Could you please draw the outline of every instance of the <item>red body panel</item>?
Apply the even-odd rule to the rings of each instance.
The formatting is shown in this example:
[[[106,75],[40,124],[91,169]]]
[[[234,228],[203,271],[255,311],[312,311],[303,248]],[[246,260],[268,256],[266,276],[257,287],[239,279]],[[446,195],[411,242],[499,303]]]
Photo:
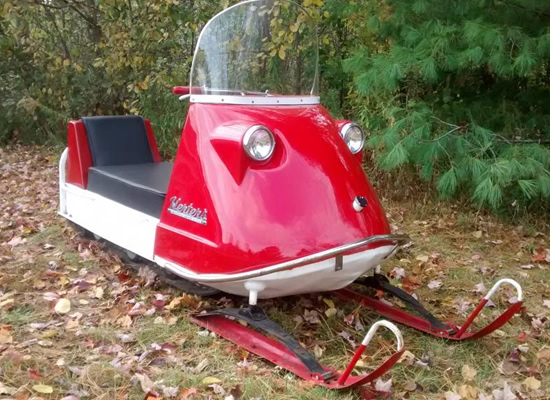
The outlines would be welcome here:
[[[156,141],[150,121],[148,119],[144,119],[145,126],[146,128],[149,145],[150,145],[153,157],[155,163],[159,163],[161,160],[159,152],[157,146]]]
[[[279,263],[372,236],[390,232],[384,212],[356,156],[352,155],[339,135],[337,123],[322,106],[258,106],[224,105],[193,103],[190,107],[186,124],[182,136],[156,237],[155,254],[198,273],[221,273],[228,274],[252,270]],[[276,147],[271,158],[265,162],[252,161],[245,153],[242,147],[243,134],[249,127],[260,124],[269,128],[275,136]],[[196,208],[207,209],[207,225],[202,225],[169,213],[167,209],[173,196]],[[351,205],[357,195],[366,197],[369,204],[360,214]]]
[[[79,121],[69,121],[68,126],[68,149],[67,172],[66,181],[81,188],[86,189],[88,180],[88,170],[92,165],[92,160],[87,137],[85,127],[82,121],[78,120]]]

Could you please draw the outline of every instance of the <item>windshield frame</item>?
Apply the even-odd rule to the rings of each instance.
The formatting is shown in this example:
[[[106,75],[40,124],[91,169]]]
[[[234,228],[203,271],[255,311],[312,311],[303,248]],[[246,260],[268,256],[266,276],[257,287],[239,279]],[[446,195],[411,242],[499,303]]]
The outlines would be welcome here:
[[[311,89],[309,95],[271,95],[267,91],[265,95],[256,95],[250,96],[237,89],[233,90],[228,90],[228,92],[241,92],[241,94],[227,94],[229,95],[192,93],[193,72],[195,71],[195,66],[196,60],[203,35],[214,20],[233,9],[243,5],[261,2],[265,2],[267,0],[245,0],[231,6],[221,11],[208,20],[208,21],[202,29],[197,40],[193,56],[190,73],[190,102],[197,103],[231,104],[254,105],[311,105],[320,103],[320,96],[314,94],[319,86],[319,45],[317,32],[314,36],[315,40],[315,70]],[[313,21],[313,20],[305,8],[297,2],[290,0],[279,0],[292,4],[297,7]],[[211,89],[218,92],[225,89]]]

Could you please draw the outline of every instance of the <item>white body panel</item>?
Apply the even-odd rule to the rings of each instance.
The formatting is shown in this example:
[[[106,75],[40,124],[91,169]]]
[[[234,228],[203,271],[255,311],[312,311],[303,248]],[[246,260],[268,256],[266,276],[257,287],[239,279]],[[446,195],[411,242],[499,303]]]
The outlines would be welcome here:
[[[395,249],[394,244],[363,251],[343,257],[343,267],[340,271],[335,269],[335,258],[331,258],[289,270],[274,273],[245,280],[226,282],[206,282],[207,285],[228,293],[244,296],[248,296],[251,284],[257,287],[257,298],[272,298],[307,293],[329,291],[340,289],[346,287],[362,275],[374,268]],[[200,282],[200,275],[159,257],[155,257],[156,263],[187,279]]]
[[[60,162],[59,184],[60,188],[60,207],[59,214],[95,234],[150,261],[154,261],[154,245],[156,228],[160,220],[94,193],[65,182],[65,166],[67,154],[67,149],[63,152]]]
[[[101,237],[117,245],[159,265],[184,278],[201,283],[201,279],[201,275],[169,261],[154,255],[155,233],[160,220],[94,193],[65,182],[65,166],[67,154],[65,149],[60,161],[60,215]],[[337,268],[335,257],[287,270],[235,281],[235,276],[222,274],[216,275],[208,274],[209,279],[202,282],[207,285],[232,294],[247,296],[253,291],[258,298],[272,298],[306,293],[336,290],[345,287],[370,270],[374,268],[395,249],[396,245],[388,245],[343,256],[343,264],[341,269]],[[217,282],[211,282],[211,278],[217,278]]]

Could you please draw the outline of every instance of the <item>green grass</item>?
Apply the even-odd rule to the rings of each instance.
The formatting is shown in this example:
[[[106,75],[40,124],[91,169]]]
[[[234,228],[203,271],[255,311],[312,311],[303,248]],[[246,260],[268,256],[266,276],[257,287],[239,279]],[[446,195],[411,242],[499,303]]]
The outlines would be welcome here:
[[[33,322],[37,321],[37,314],[34,309],[31,305],[20,305],[22,306],[17,306],[6,312],[0,315],[0,321],[5,324],[17,326],[21,326]]]

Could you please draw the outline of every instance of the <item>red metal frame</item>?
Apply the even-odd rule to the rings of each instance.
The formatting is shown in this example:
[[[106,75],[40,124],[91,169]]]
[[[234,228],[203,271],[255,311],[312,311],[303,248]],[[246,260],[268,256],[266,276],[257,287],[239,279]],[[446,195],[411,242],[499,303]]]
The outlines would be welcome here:
[[[66,181],[81,188],[86,189],[88,180],[88,169],[93,165],[87,137],[85,127],[82,121],[78,120],[79,121],[69,121],[68,126],[68,136],[67,140],[68,144],[68,149],[67,170]]]
[[[395,353],[370,374],[346,377],[341,384],[342,374],[328,367],[324,366],[326,370],[334,373],[334,377],[326,382],[320,377],[312,374],[302,362],[289,350],[285,346],[273,339],[265,336],[254,330],[222,316],[214,315],[206,317],[190,317],[191,321],[223,337],[253,353],[273,363],[282,367],[298,376],[315,384],[332,389],[342,389],[364,385],[380,377],[395,365],[405,351],[404,347]]]

